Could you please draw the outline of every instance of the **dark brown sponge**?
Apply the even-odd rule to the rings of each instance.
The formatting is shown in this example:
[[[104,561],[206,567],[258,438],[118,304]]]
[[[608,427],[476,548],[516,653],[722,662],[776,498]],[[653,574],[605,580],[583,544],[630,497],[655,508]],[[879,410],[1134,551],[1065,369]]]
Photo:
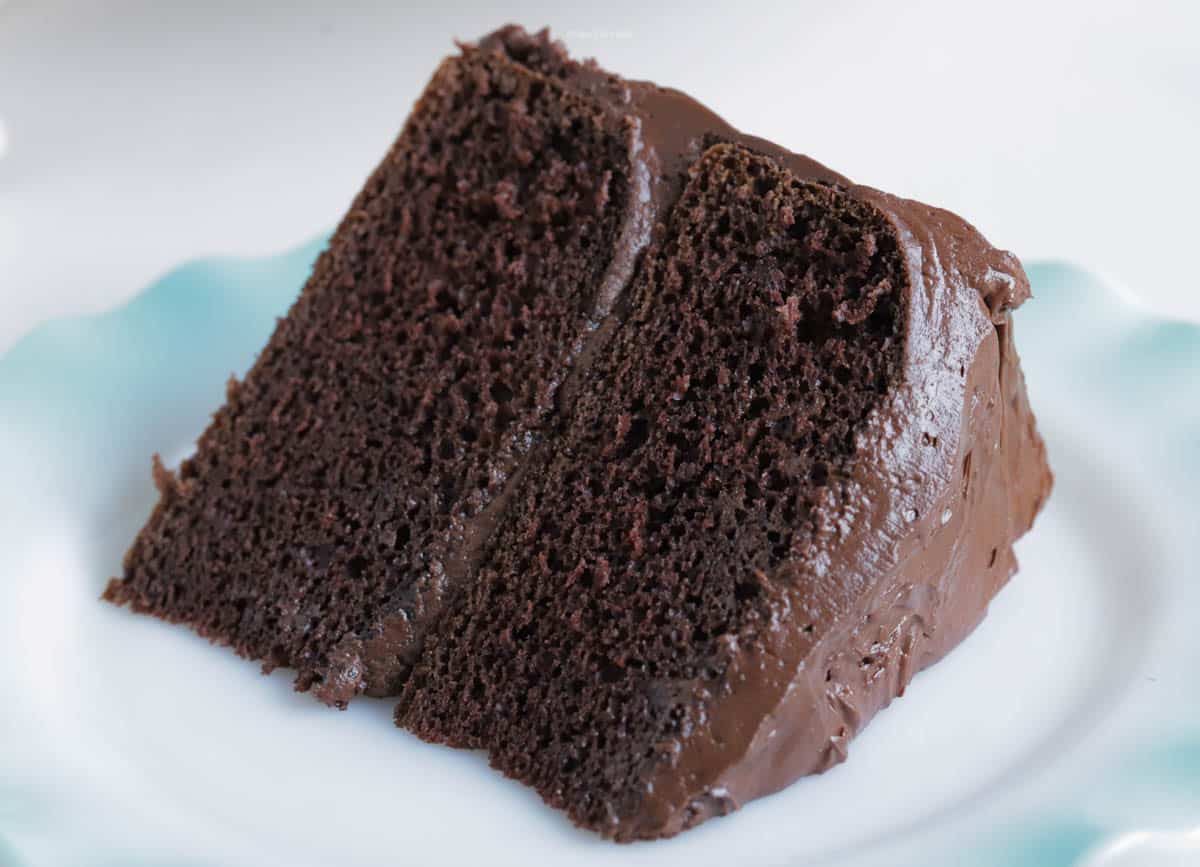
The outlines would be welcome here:
[[[631,293],[633,309],[604,359],[591,368],[586,389],[546,468],[524,486],[468,599],[432,637],[398,707],[397,720],[428,740],[487,749],[496,768],[531,785],[581,825],[614,835],[620,821],[638,813],[647,785],[682,732],[705,722],[697,717],[699,697],[724,692],[727,661],[739,642],[749,643],[767,615],[761,602],[762,581],[787,560],[806,556],[820,488],[837,482],[854,450],[854,431],[885,392],[898,368],[905,273],[894,230],[879,211],[828,186],[801,181],[772,160],[738,146],[718,145],[694,166],[663,243],[651,253]]]
[[[381,696],[396,693],[445,594],[470,571],[483,540],[471,522],[497,497],[554,418],[557,388],[592,328],[597,289],[611,257],[628,193],[628,129],[603,101],[566,87],[560,79],[575,65],[549,40],[513,33],[443,62],[394,146],[353,204],[296,303],[242,383],[231,385],[228,399],[175,479],[164,480],[162,501],[126,557],[123,577],[110,583],[105,598],[177,622],[266,665],[297,668],[297,687],[339,706],[361,691]]]

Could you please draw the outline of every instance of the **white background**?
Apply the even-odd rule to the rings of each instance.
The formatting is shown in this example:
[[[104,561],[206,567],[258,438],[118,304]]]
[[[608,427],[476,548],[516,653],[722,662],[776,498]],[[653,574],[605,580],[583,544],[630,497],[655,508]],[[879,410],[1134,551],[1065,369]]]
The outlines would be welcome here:
[[[743,129],[809,154],[857,180],[958,211],[1024,260],[1065,259],[1090,267],[1164,312],[1200,319],[1200,280],[1197,276],[1200,127],[1200,2],[870,2],[714,3],[587,2],[482,4],[322,3],[0,0],[0,237],[0,351],[44,318],[111,307],[185,259],[216,254],[262,254],[288,248],[331,227],[396,132],[438,59],[452,49],[451,38],[471,39],[509,20],[552,27],[576,55],[595,56],[613,71],[686,89]]]

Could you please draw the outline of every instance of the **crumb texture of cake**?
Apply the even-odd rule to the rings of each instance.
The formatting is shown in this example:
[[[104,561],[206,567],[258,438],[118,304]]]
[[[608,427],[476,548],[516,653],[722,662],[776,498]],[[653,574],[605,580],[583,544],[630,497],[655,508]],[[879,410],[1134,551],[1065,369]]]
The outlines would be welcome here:
[[[338,706],[359,693],[395,694],[420,647],[422,634],[454,583],[468,573],[489,529],[488,515],[539,439],[552,427],[559,385],[613,299],[598,299],[626,218],[631,130],[603,101],[563,85],[574,65],[549,41],[512,33],[443,62],[392,149],[372,176],[320,258],[311,279],[243,382],[232,383],[224,405],[175,479],[161,475],[162,501],[127,556],[123,576],[106,590],[107,599],[190,626],[246,656],[298,670],[297,685]]]

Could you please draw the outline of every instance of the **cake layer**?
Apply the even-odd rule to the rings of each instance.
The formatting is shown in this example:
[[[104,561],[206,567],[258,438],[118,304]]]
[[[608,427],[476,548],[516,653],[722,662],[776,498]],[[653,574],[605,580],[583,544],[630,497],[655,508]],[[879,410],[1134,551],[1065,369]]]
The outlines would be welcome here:
[[[192,627],[252,658],[297,669],[297,687],[339,706],[360,692],[383,696],[397,692],[443,599],[474,567],[508,486],[554,423],[561,385],[586,351],[625,285],[648,229],[639,220],[647,185],[631,171],[639,135],[594,72],[581,87],[575,65],[546,41],[527,38],[494,39],[442,63],[396,142],[357,198],[300,296],[242,383],[231,383],[227,401],[175,478],[159,471],[162,501],[127,556],[123,577],[110,583],[106,598]]]

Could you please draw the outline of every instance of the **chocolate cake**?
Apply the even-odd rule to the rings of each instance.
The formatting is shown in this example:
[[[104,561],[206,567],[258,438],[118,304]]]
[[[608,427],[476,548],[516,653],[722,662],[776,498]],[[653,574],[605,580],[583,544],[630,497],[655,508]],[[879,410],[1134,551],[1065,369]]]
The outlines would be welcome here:
[[[1016,568],[1011,545],[1031,524],[1051,484],[1014,348],[1011,311],[1030,294],[1019,263],[952,214],[856,185],[809,159],[740,133],[682,94],[573,62],[548,36],[508,27],[445,61],[322,256],[300,298],[176,475],[156,468],[162,499],[105,598],[190,626],[266,665],[296,668],[298,686],[339,707],[358,694],[399,695],[396,722],[430,741],[486,750],[496,768],[530,785],[578,824],[620,841],[670,836],[844,759],[851,738],[912,679],[963,639]]]

